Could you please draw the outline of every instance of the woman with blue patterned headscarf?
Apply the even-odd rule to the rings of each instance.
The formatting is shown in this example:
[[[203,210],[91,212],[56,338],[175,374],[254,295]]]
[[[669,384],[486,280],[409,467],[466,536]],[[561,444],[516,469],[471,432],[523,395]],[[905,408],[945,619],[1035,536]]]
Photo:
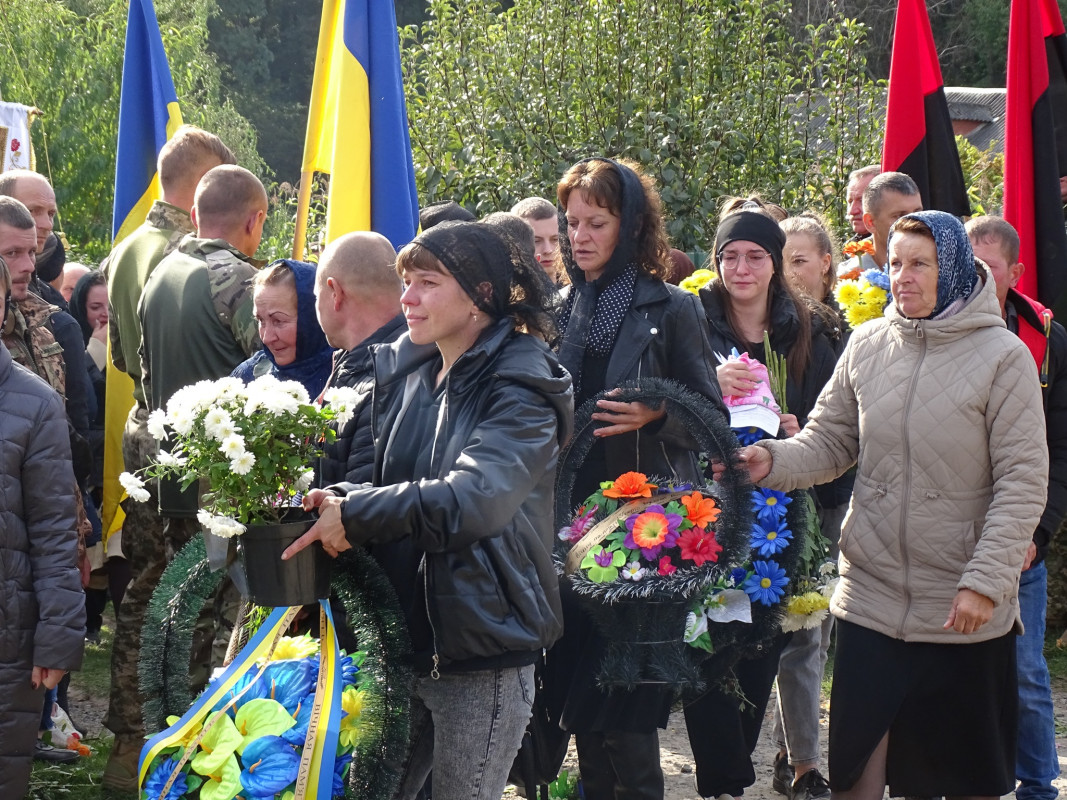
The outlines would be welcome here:
[[[333,351],[327,341],[316,316],[314,290],[316,269],[314,264],[286,259],[275,262],[258,273],[254,280],[254,311],[263,348],[235,369],[233,375],[248,383],[264,374],[270,374],[281,380],[293,380],[302,383],[313,400],[322,392],[331,373]]]
[[[891,228],[888,244],[892,300],[883,317],[855,330],[805,429],[790,440],[762,442],[741,452],[753,480],[782,491],[829,481],[857,463],[856,486],[840,539],[840,580],[830,604],[839,625],[830,715],[829,782],[836,798],[881,798],[888,783],[891,796],[1000,796],[1014,790],[1017,707],[1015,648],[1020,574],[1031,538],[1044,509],[1048,466],[1041,395],[1034,361],[1025,345],[1004,326],[992,273],[974,256],[962,223],[944,212],[927,211],[904,215]]]

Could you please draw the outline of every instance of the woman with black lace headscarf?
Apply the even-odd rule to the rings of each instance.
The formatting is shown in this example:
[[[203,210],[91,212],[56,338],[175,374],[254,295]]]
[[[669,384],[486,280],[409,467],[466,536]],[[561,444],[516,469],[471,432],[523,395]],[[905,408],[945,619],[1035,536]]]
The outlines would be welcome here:
[[[712,369],[713,359],[697,297],[664,282],[672,269],[659,198],[651,180],[629,161],[593,158],[573,165],[556,189],[561,213],[558,271],[569,279],[561,322],[560,361],[573,376],[576,408],[591,398],[639,377],[669,378],[721,404],[721,395]],[[561,727],[575,734],[586,799],[663,798],[663,776],[659,763],[658,728],[665,727],[671,698],[667,692],[648,685],[631,692],[602,693],[593,680],[605,648],[598,632],[577,607],[572,595],[564,590],[565,637],[547,659],[550,701],[561,716]],[[596,490],[600,483],[632,470],[679,483],[703,481],[692,439],[664,411],[639,402],[621,403],[604,397],[597,402],[597,440],[576,477],[572,506]]]

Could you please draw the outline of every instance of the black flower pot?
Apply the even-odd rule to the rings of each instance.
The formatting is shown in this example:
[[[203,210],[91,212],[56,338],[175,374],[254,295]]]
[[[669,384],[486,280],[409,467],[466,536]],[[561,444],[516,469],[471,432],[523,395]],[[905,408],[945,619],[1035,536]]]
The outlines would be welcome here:
[[[315,522],[314,517],[299,511],[288,514],[282,523],[249,525],[245,533],[239,537],[241,555],[250,598],[257,606],[280,607],[307,605],[329,596],[333,560],[326,554],[319,542],[315,542],[287,561],[282,560],[281,555],[285,549],[306,532]]]

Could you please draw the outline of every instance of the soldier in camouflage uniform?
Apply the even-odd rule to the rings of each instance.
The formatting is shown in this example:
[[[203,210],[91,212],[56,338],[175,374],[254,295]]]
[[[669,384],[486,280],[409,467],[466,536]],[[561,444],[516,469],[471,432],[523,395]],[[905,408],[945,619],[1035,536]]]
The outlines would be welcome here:
[[[197,186],[204,174],[218,165],[236,163],[233,154],[217,136],[192,126],[182,126],[161,150],[157,166],[163,197],[152,205],[145,222],[121,241],[101,267],[108,278],[110,309],[109,333],[113,363],[134,381],[134,401],[123,434],[124,467],[131,472],[144,468],[157,453],[157,443],[147,432],[148,403],[141,379],[141,323],[136,311],[146,283],[158,264],[195,230],[190,214]],[[136,791],[136,766],[144,735],[137,670],[144,611],[175,545],[196,533],[187,520],[174,522],[169,528],[174,541],[168,546],[154,482],[147,483],[152,498],[146,504],[123,500],[122,550],[130,567],[132,579],[117,613],[117,628],[113,647],[110,706],[105,724],[117,737],[102,780],[107,788]]]

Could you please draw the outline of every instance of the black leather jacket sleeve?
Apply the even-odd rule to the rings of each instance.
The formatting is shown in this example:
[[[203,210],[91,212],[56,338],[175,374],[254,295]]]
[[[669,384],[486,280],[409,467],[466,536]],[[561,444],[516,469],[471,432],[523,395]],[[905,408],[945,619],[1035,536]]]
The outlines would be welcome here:
[[[467,548],[480,539],[495,536],[505,531],[558,455],[558,413],[538,392],[513,384],[502,384],[493,391],[485,407],[488,412],[476,425],[449,468],[441,477],[378,487],[368,486],[356,487],[348,491],[343,507],[343,520],[349,540],[355,544],[386,542],[410,536],[417,547],[428,552],[454,552]]]

